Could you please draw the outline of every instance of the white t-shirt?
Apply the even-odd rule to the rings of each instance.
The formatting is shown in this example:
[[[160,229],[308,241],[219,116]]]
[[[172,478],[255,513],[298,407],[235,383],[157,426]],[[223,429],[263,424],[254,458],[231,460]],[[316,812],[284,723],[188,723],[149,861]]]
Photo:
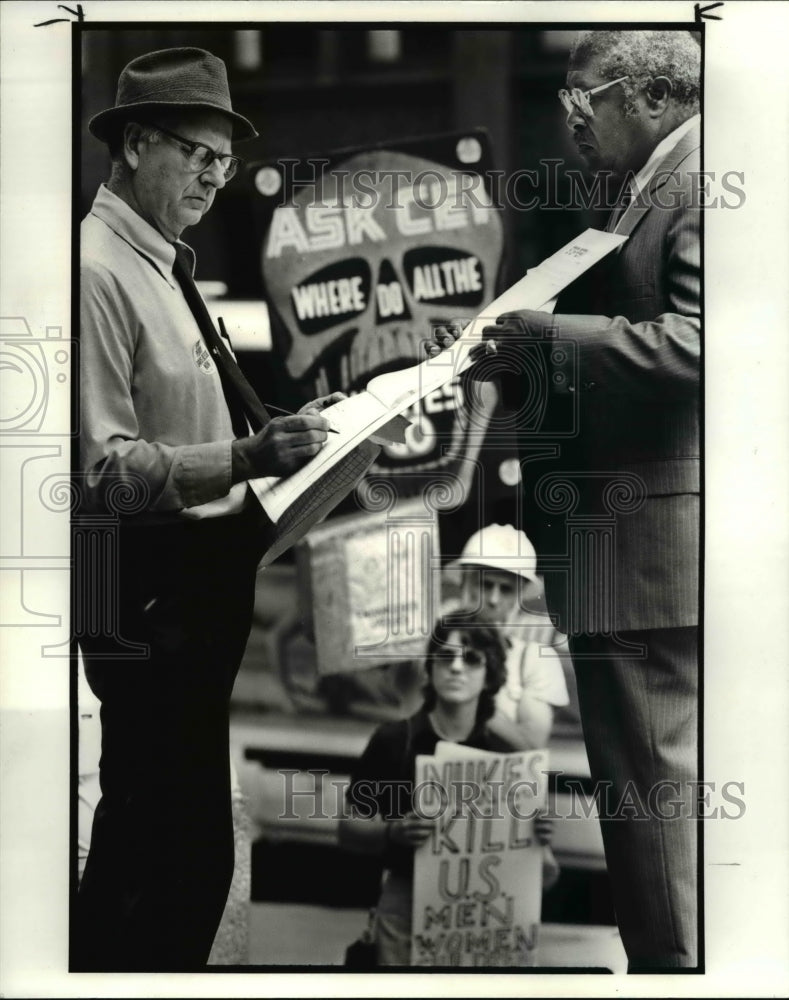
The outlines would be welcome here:
[[[507,718],[517,722],[517,709],[524,692],[555,707],[567,705],[570,701],[559,648],[563,642],[564,655],[569,656],[564,637],[549,624],[544,628],[523,628],[523,635],[518,635],[510,642],[506,660],[507,680],[496,696],[496,708]]]

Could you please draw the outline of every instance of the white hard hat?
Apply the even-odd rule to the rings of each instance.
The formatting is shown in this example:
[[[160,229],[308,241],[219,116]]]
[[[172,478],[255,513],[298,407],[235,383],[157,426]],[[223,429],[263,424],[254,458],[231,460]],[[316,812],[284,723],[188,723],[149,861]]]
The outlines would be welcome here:
[[[474,533],[468,540],[459,558],[451,565],[456,567],[475,566],[491,568],[521,576],[532,581],[539,582],[536,570],[537,558],[535,549],[524,532],[516,530],[512,525],[491,524]]]

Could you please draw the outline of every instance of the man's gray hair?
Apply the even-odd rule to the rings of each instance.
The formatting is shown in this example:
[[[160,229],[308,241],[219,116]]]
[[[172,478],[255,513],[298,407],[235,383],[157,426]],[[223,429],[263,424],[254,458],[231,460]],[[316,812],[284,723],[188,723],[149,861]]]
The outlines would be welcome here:
[[[111,160],[111,168],[108,186],[111,191],[117,193],[118,186],[131,172],[125,159],[124,152],[124,138],[126,122],[107,144]],[[144,140],[158,141],[158,129],[153,125],[139,122],[139,139]]]
[[[114,163],[119,161],[123,161],[123,154],[126,125],[132,122],[124,122],[110,137],[107,143],[111,159]],[[139,127],[139,137],[143,140],[150,140],[156,135],[158,131],[156,127],[143,121],[135,122]]]
[[[593,66],[600,75],[611,80],[624,76],[631,78],[623,84],[629,107],[625,113],[635,114],[634,99],[650,80],[660,76],[667,77],[672,83],[672,99],[690,115],[698,112],[699,104],[701,69],[701,47],[690,31],[600,31],[590,30],[577,34],[570,56],[571,67],[583,64]]]

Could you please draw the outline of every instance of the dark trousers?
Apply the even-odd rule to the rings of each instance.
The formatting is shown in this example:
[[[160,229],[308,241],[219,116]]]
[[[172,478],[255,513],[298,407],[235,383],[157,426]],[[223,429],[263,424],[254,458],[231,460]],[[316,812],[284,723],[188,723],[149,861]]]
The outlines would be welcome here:
[[[234,865],[228,742],[229,698],[249,633],[260,544],[254,511],[237,516],[162,527],[122,526],[115,565],[100,564],[91,554],[77,552],[78,600],[103,600],[102,595],[119,594],[115,643],[94,632],[79,636],[88,682],[101,702],[102,746],[100,773],[102,796],[95,814],[90,851],[75,907],[72,940],[72,971],[186,971],[205,966],[227,897]],[[150,652],[142,659],[122,658],[127,642],[146,643]]]
[[[697,794],[693,782],[698,780],[698,693],[697,630],[693,627],[622,633],[621,639],[646,646],[646,657],[615,658],[612,654],[622,648],[605,636],[582,636],[571,638],[582,723],[593,782],[599,783],[601,824],[607,864],[621,938],[629,959],[629,971],[697,967]]]

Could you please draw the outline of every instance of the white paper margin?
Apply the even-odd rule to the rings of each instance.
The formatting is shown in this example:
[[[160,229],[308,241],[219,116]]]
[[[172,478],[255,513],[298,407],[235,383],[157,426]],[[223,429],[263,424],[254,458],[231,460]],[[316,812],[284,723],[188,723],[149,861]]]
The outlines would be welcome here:
[[[68,899],[69,693],[67,661],[37,659],[30,629],[2,629],[2,783],[0,856],[2,989],[3,996],[171,996],[426,995],[588,996],[747,996],[784,995],[789,977],[789,902],[787,810],[778,782],[786,774],[788,701],[787,656],[787,391],[788,364],[787,243],[787,97],[789,89],[786,49],[789,10],[784,3],[727,1],[707,24],[705,91],[705,169],[743,172],[746,201],[737,211],[712,210],[706,213],[706,461],[705,778],[745,783],[746,815],[739,820],[706,822],[706,975],[663,977],[565,977],[405,975],[368,977],[261,974],[178,976],[80,976],[65,974]],[[2,3],[1,280],[1,315],[25,315],[39,337],[50,324],[69,332],[71,31],[67,23],[34,30],[33,23],[70,14],[53,2]],[[87,2],[82,5],[91,21],[200,20],[456,19],[458,4]],[[464,21],[690,21],[694,3],[468,3],[461,5]],[[66,636],[67,575],[56,570],[25,594],[30,607],[63,612],[62,626],[47,635]],[[21,484],[3,477],[3,508],[12,509]],[[53,551],[63,551],[62,537],[52,540]]]

